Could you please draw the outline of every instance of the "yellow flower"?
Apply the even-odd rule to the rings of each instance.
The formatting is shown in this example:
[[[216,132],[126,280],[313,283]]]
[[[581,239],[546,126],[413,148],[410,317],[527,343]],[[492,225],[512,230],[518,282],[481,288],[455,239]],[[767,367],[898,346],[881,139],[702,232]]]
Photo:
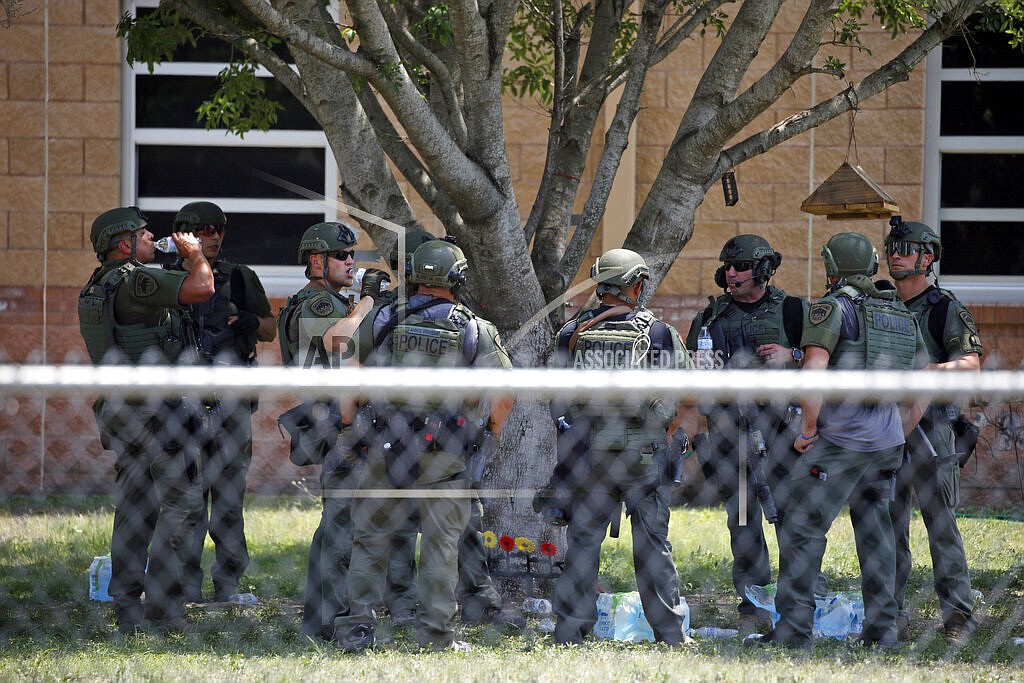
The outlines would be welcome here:
[[[516,537],[515,540],[516,547],[520,550],[526,553],[530,553],[534,552],[536,548],[535,543],[531,540],[527,538],[523,537]]]
[[[488,530],[483,532],[483,542],[486,548],[495,548],[497,545],[497,535],[492,531]]]

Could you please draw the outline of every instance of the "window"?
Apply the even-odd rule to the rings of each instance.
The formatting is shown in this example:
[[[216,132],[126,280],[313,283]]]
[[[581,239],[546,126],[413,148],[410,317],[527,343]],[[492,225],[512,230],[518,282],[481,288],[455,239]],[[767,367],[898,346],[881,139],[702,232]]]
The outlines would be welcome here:
[[[1019,111],[1019,103],[1024,101],[1024,50],[1009,48],[1005,34],[974,31],[970,35],[951,38],[929,56],[927,77],[924,220],[941,231],[944,249],[940,266],[941,284],[953,290],[961,299],[972,302],[1024,303],[1024,193],[1019,189],[1024,172],[1024,120]]]
[[[289,92],[262,70],[258,74],[267,79],[267,93],[285,106],[274,129],[267,132],[251,131],[242,138],[222,130],[208,130],[197,119],[196,108],[217,89],[216,74],[228,63],[231,47],[215,38],[204,38],[194,47],[187,45],[177,50],[174,61],[156,66],[151,75],[144,63],[126,67],[124,83],[123,197],[145,210],[157,237],[169,234],[173,215],[187,202],[203,199],[218,203],[229,217],[229,231],[224,252],[228,258],[254,267],[270,295],[291,294],[305,283],[302,267],[297,265],[297,246],[303,230],[314,223],[337,218],[335,208],[306,194],[335,196],[339,176],[325,136],[313,118]],[[140,14],[151,10],[157,3],[144,0],[135,5]],[[288,188],[297,186],[310,192],[302,194]],[[289,61],[287,50],[282,46],[278,52]]]

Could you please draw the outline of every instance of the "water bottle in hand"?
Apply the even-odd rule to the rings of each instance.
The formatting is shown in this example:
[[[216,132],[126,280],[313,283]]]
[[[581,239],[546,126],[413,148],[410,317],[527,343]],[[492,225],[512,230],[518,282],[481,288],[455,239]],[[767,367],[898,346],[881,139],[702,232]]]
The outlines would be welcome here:
[[[171,236],[166,236],[156,241],[154,245],[157,250],[164,253],[170,253],[172,254],[177,253],[177,247]]]

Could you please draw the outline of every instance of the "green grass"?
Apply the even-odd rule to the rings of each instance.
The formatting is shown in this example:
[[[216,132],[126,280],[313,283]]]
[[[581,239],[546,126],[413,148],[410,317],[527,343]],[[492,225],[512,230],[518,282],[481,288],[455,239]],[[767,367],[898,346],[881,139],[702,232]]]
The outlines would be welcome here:
[[[107,551],[112,511],[109,501],[98,498],[11,499],[0,503],[0,680],[201,680],[205,681],[324,680],[617,680],[795,680],[874,681],[878,680],[977,681],[1024,680],[1024,645],[1014,645],[1011,638],[1024,636],[1024,523],[976,515],[960,520],[975,585],[984,593],[983,624],[970,644],[960,650],[949,648],[936,632],[939,625],[924,529],[916,518],[912,531],[915,566],[911,582],[915,640],[896,655],[867,651],[834,641],[822,641],[808,654],[743,649],[737,641],[705,641],[676,652],[659,645],[591,642],[579,648],[558,648],[536,627],[512,634],[488,627],[466,627],[461,636],[475,647],[469,654],[427,654],[399,633],[391,644],[362,656],[344,655],[331,647],[302,640],[298,631],[307,546],[319,516],[318,502],[308,497],[251,499],[246,515],[252,562],[241,586],[261,596],[261,605],[190,611],[195,630],[183,635],[122,637],[117,634],[110,606],[87,600],[86,572],[93,556]],[[736,615],[731,588],[728,539],[722,510],[681,508],[673,512],[671,535],[683,593],[691,607],[692,625],[732,626]],[[858,589],[859,576],[849,520],[843,516],[831,531],[824,569],[836,590]],[[634,589],[628,524],[623,524],[621,538],[605,540],[599,579],[606,590]]]

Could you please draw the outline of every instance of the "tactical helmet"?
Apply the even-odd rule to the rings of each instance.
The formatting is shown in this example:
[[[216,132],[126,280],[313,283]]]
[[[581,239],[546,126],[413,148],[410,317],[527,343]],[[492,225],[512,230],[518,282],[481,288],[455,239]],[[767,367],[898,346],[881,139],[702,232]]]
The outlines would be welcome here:
[[[858,233],[845,232],[837,234],[830,238],[821,252],[824,261],[826,277],[840,279],[859,274],[870,276],[877,274],[879,260],[877,251],[866,236]]]
[[[406,232],[405,239],[405,264],[406,274],[408,274],[409,261],[414,251],[421,245],[426,242],[439,239],[432,234],[422,229],[414,229]],[[388,260],[391,270],[397,274],[398,271],[399,247],[397,238],[389,256]]]
[[[197,201],[186,204],[178,211],[173,220],[173,231],[180,232],[194,232],[205,225],[213,225],[226,226],[228,220],[221,208],[213,202],[205,201]]]
[[[410,271],[408,279],[409,284],[433,286],[454,290],[465,283],[468,264],[463,252],[458,246],[447,241],[435,239],[423,243],[415,249],[410,259]]]
[[[898,215],[889,218],[890,231],[885,239],[885,249],[886,255],[897,252],[905,256],[911,254],[920,246],[913,270],[889,270],[893,276],[900,276],[926,274],[931,271],[931,263],[927,268],[921,269],[923,253],[930,253],[934,257],[932,263],[939,262],[942,253],[941,238],[926,224],[914,221],[906,222]]]
[[[91,227],[90,238],[95,253],[102,257],[110,250],[112,238],[126,232],[133,232],[147,226],[148,221],[144,214],[136,207],[121,207],[109,210],[103,213],[95,219]]]
[[[600,285],[605,285],[617,287],[630,287],[642,278],[649,279],[650,273],[648,266],[641,255],[631,250],[621,248],[609,250],[596,259],[591,269],[590,277]]]
[[[307,265],[309,254],[348,250],[355,246],[357,240],[353,228],[346,222],[338,222],[330,221],[316,224],[306,229],[302,236],[298,250],[298,264]]]
[[[716,284],[724,289],[727,289],[726,271],[730,264],[749,262],[755,279],[762,284],[768,281],[775,273],[782,260],[782,254],[774,250],[763,237],[752,234],[742,234],[729,239],[722,248],[719,259],[725,264],[717,269],[714,277]]]

